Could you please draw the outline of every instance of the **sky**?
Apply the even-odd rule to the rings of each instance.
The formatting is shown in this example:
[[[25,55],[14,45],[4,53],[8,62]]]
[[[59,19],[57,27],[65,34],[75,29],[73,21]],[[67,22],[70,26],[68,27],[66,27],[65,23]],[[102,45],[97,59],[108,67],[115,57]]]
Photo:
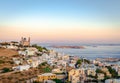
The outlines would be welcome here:
[[[100,43],[102,42],[119,43],[120,41],[120,0],[0,0],[0,41],[9,41],[14,40],[19,41],[21,37],[31,37],[32,42],[91,42],[96,43],[96,42]]]

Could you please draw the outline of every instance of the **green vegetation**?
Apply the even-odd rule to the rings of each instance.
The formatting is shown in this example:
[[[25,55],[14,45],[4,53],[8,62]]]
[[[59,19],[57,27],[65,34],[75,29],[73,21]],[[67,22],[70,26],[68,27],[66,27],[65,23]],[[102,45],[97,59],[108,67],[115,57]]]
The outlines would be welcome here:
[[[90,61],[86,59],[84,59],[84,63],[86,63],[90,64]],[[83,58],[82,61],[83,63]]]
[[[67,80],[65,83],[71,83],[71,82]]]
[[[2,73],[10,72],[11,70],[8,68],[3,68],[2,70],[4,71]]]
[[[51,72],[51,69],[48,67],[46,67],[43,69],[45,73]]]
[[[45,73],[51,72],[52,71],[50,67],[47,63],[48,62],[45,62],[41,63],[38,67],[39,69]]]
[[[79,58],[76,64],[79,65],[77,64],[81,65],[82,64],[82,60],[80,59]]]
[[[34,44],[31,46],[36,48],[41,52],[45,51],[43,50],[48,51],[48,49],[44,47],[40,46],[36,45],[38,44]]]
[[[79,68],[82,63],[84,60],[84,63],[90,64],[90,61],[86,59],[78,59],[76,63],[76,67],[77,65]]]
[[[106,73],[107,72],[104,72],[100,69],[96,69],[96,73],[102,73],[106,76],[104,77],[107,78]]]
[[[109,66],[107,67],[109,71],[112,75],[113,78],[117,78],[118,76],[118,74],[115,69],[114,69]]]
[[[103,73],[104,75],[104,72],[100,69],[96,69],[96,73]]]
[[[55,81],[57,83],[64,83],[59,79],[53,79],[53,81]]]
[[[75,65],[76,68],[80,67],[81,63],[82,65],[82,60],[80,59],[78,59]]]
[[[0,45],[11,45],[9,43],[5,42],[4,43],[0,43]]]
[[[3,64],[5,62],[2,60],[0,60],[0,64]]]
[[[97,79],[97,75],[93,76],[92,75],[88,75],[88,77],[89,77]]]
[[[118,77],[118,73],[114,70],[116,69],[112,69],[109,65],[108,68],[107,66],[108,70],[112,76],[113,77],[109,77],[105,74],[107,73],[102,71],[103,70],[97,69],[96,68],[96,73],[103,73],[105,76],[104,81],[106,79],[113,78],[117,78]]]
[[[48,63],[46,62],[41,63],[42,66],[44,66]]]

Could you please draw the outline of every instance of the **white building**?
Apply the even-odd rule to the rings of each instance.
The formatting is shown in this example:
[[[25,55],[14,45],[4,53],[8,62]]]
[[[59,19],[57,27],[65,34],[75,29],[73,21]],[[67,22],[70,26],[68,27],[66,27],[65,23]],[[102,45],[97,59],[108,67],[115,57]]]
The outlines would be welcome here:
[[[54,70],[53,68],[52,73],[63,73],[63,71],[61,69],[57,68],[55,69]]]
[[[68,61],[69,59],[69,55],[63,55],[62,58],[62,60]]]
[[[71,67],[75,68],[75,63],[69,63],[68,65]]]
[[[15,49],[15,50],[19,48],[16,46],[11,45],[7,45],[6,48],[9,49]]]
[[[120,79],[107,79],[106,81],[105,79],[105,83],[120,83]]]
[[[20,66],[12,67],[12,69],[16,71],[16,70],[21,71],[27,70],[31,67],[28,65],[22,65]]]
[[[48,60],[50,59],[49,55],[45,53],[43,54],[42,55],[42,59],[47,61]]]
[[[37,54],[35,53],[39,51],[37,49],[33,47],[28,47],[30,48],[26,48],[25,53],[26,51],[26,55],[31,56]]]
[[[19,56],[20,55],[24,55],[25,57],[26,53],[25,51],[18,51]]]

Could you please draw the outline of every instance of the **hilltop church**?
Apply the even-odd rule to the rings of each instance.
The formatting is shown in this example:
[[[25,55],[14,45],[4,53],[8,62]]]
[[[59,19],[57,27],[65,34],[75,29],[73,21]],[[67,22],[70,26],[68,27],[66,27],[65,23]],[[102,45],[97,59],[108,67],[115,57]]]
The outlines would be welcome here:
[[[27,41],[27,38],[25,38],[21,37],[20,45],[25,46],[30,46],[30,36]]]

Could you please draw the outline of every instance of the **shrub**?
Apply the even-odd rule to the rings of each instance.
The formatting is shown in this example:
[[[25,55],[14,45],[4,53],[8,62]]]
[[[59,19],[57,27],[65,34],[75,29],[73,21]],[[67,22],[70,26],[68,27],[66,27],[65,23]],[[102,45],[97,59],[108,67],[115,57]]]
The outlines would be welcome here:
[[[46,62],[41,63],[42,66],[44,66],[48,63]]]
[[[44,47],[40,46],[36,45],[38,44],[34,44],[31,46],[37,48],[40,52],[44,52],[42,51],[44,50],[48,51],[48,49]]]
[[[117,74],[116,70],[109,66],[107,67],[109,71],[112,75],[112,77],[116,78],[117,76],[118,78],[118,72]]]
[[[8,68],[3,68],[2,71],[3,69],[3,73],[10,72],[10,69]]]
[[[45,67],[47,68],[44,68],[44,72],[49,73],[47,72],[51,72],[51,69],[49,67]]]
[[[55,81],[57,83],[64,83],[59,79],[53,79],[53,81]]]
[[[2,60],[0,60],[0,64],[4,63],[4,61]]]
[[[33,81],[33,83],[43,83],[38,81],[37,81]]]

